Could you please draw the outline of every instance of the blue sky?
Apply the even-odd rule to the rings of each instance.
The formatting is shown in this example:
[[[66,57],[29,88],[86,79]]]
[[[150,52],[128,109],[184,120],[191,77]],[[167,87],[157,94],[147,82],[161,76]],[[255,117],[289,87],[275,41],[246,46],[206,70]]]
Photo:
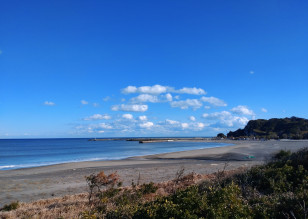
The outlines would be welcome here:
[[[308,39],[308,1],[261,1],[97,1],[12,1],[1,2],[0,25],[0,138],[80,137],[171,136],[210,136],[244,127],[248,120],[261,118],[265,119],[295,116],[308,118]]]

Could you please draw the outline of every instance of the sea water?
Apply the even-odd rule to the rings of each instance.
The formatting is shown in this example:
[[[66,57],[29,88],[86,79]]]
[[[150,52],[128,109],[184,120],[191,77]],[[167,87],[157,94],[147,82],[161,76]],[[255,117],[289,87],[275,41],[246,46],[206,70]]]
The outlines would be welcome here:
[[[0,170],[14,169],[43,166],[63,163],[100,160],[115,160],[124,159],[129,157],[164,153],[199,149],[226,146],[229,144],[222,143],[178,141],[170,142],[158,142],[141,144],[137,141],[114,140],[98,141],[89,141],[89,139],[71,139],[0,139]]]

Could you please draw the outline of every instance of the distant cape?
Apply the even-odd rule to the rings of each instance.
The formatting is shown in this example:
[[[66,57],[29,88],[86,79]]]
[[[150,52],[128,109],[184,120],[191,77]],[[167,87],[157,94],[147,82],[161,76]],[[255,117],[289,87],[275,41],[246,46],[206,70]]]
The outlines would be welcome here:
[[[274,118],[267,120],[262,119],[254,120],[250,120],[244,129],[239,129],[233,132],[231,130],[227,135],[228,138],[253,138],[276,139],[308,139],[308,120],[303,118],[292,117],[290,118]]]

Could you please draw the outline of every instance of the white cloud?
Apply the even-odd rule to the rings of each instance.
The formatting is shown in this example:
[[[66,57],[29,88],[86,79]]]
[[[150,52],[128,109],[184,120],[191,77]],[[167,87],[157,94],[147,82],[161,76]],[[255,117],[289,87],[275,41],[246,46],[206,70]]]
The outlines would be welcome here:
[[[97,103],[93,103],[94,108],[95,107],[98,107],[100,105]]]
[[[50,106],[54,106],[55,104],[55,103],[50,101],[46,101],[45,100],[44,105]]]
[[[211,104],[215,106],[227,106],[227,105],[224,101],[219,99],[215,97],[201,97],[201,101],[210,103]]]
[[[261,108],[261,111],[265,113],[269,111],[268,110],[264,108]]]
[[[81,125],[76,127],[76,129],[78,132],[79,133],[104,133],[106,129],[107,130],[110,130],[114,128],[109,124],[105,123],[98,123],[100,124],[95,124]]]
[[[129,86],[127,87],[123,89],[122,88],[122,93],[126,94],[135,93],[136,93],[138,89],[136,88],[138,87],[133,86]]]
[[[250,74],[254,74],[254,71],[250,71]]]
[[[147,116],[143,115],[144,116],[140,116],[138,117],[140,121],[146,121],[147,120]]]
[[[179,122],[174,120],[166,119],[166,123],[171,125],[175,125],[180,123]]]
[[[255,114],[252,110],[248,109],[248,107],[247,106],[239,105],[239,106],[232,108],[231,111],[232,112],[239,115],[245,115],[254,116]]]
[[[197,119],[193,116],[191,116],[188,118],[192,121],[195,121]]]
[[[174,92],[179,93],[187,94],[198,95],[203,95],[207,93],[203,90],[204,89],[194,87],[192,88],[185,87],[181,89],[180,89]]]
[[[146,122],[139,125],[141,128],[147,128],[148,129],[152,127],[153,126],[154,126],[153,122]]]
[[[168,92],[165,96],[167,101],[172,101],[173,99],[172,95],[169,93]]]
[[[103,98],[103,101],[107,101],[111,99],[110,98],[109,96],[105,96],[107,97]]]
[[[221,132],[226,131],[225,128],[221,128],[217,127],[212,129],[217,133],[217,132]]]
[[[166,93],[170,88],[166,86],[156,85],[152,86],[143,86],[138,88],[138,89],[140,93],[155,94],[157,95],[162,93]]]
[[[100,123],[99,125],[98,123],[98,128],[109,129],[113,129],[113,127],[109,124],[104,123]]]
[[[230,113],[231,112],[225,111],[221,111],[223,112],[216,112],[209,114],[205,113],[202,117],[209,120],[215,120],[217,124],[218,126],[218,124],[229,127],[238,126],[243,126],[247,124],[249,120],[248,118],[244,117],[235,116]]]
[[[206,123],[197,122],[199,123],[191,123],[190,128],[193,130],[198,131],[202,130],[206,127],[210,125],[208,124],[204,124]]]
[[[106,133],[111,136],[116,134],[128,136],[128,132],[133,136],[137,135],[141,136],[161,134],[169,135],[176,134],[173,136],[181,135],[181,133],[196,133],[202,130],[207,133],[213,131],[213,128],[227,129],[229,127],[235,128],[246,124],[249,118],[255,116],[254,112],[245,106],[237,106],[228,111],[217,112],[215,113],[203,114],[203,121],[198,117],[193,116],[194,113],[188,111],[189,114],[179,119],[176,117],[168,117],[176,120],[166,119],[154,114],[149,119],[145,114],[149,107],[147,103],[163,103],[166,107],[166,103],[169,103],[171,107],[183,109],[195,110],[203,108],[203,112],[209,112],[204,109],[215,108],[214,106],[226,106],[227,104],[222,100],[215,97],[206,97],[203,89],[195,87],[183,87],[179,90],[172,87],[159,85],[152,86],[139,86],[141,87],[129,86],[121,90],[123,94],[131,94],[121,101],[122,95],[114,105],[109,105],[113,111],[121,111],[117,118],[109,121],[102,119],[112,119],[109,115],[95,114],[83,119],[86,120],[103,120],[101,121],[95,121],[90,124],[92,122],[86,122],[79,131],[81,132]],[[93,106],[98,106],[92,102],[88,103],[86,100],[82,100],[81,104],[93,104]],[[140,115],[134,115],[134,112],[140,112]],[[189,95],[201,95],[192,97]],[[107,101],[109,97],[103,99]],[[151,122],[152,118],[156,121]],[[98,122],[107,122],[103,123],[98,124]],[[264,112],[264,108],[260,109]]]
[[[108,114],[103,115],[99,114],[94,114],[94,115],[84,118],[84,120],[101,120],[106,119],[107,120],[111,119],[111,116],[107,115]]]
[[[136,103],[150,102],[155,103],[159,102],[159,101],[158,97],[153,95],[147,94],[140,94],[140,95],[131,99],[131,102]]]
[[[122,93],[126,94],[139,93],[144,94],[148,94],[157,95],[169,92],[170,93],[178,93],[196,95],[203,95],[207,93],[201,88],[192,87],[194,88],[192,88],[184,87],[178,90],[177,90],[172,87],[159,85],[157,84],[158,85],[148,86],[143,86],[139,87],[133,86],[129,86],[123,89],[122,88]]]
[[[200,131],[204,129],[205,127],[209,126],[209,124],[198,122],[182,122],[174,120],[167,119],[163,122],[159,122],[157,126],[158,126],[160,130],[163,130],[163,132],[167,132],[169,133],[176,132],[180,132],[184,130],[189,131]]]
[[[158,96],[157,95],[149,94],[141,94],[137,96],[130,99],[130,102],[133,103],[142,103],[149,102],[154,103],[165,102],[169,102],[173,100],[172,94],[168,93],[167,94]]]
[[[178,107],[182,109],[188,109],[190,107],[194,109],[195,110],[201,107],[202,105],[202,104],[199,100],[195,99],[185,99],[187,100],[178,101],[174,101],[170,103],[171,107]]]
[[[197,123],[197,127],[201,129],[203,129],[205,126],[205,124],[203,123]]]
[[[81,104],[86,105],[89,103],[85,100],[81,100]]]
[[[180,130],[187,129],[189,128],[189,124],[187,123],[182,123],[178,121],[167,119],[166,118],[165,123],[162,123],[162,126],[164,126],[164,128],[170,131],[171,130]]]
[[[211,114],[205,113],[201,116],[204,118],[208,118],[210,115]]]
[[[148,106],[147,105],[133,104],[128,104],[130,105],[124,104],[120,104],[122,105],[115,105],[111,107],[111,110],[116,111],[120,111],[137,112],[144,112],[148,110]]]
[[[129,120],[133,119],[133,115],[131,114],[123,114],[122,117],[126,119],[130,119]]]
[[[153,86],[143,86],[136,88],[138,87],[133,86],[129,86],[123,89],[122,88],[122,93],[126,94],[137,93],[150,94],[157,95],[162,93],[166,93],[168,90],[173,89],[167,86],[155,85]]]
[[[87,133],[93,133],[94,132],[91,127],[88,127],[87,131],[89,132]]]
[[[187,123],[181,123],[181,125],[182,129],[186,129],[189,128],[189,124]]]

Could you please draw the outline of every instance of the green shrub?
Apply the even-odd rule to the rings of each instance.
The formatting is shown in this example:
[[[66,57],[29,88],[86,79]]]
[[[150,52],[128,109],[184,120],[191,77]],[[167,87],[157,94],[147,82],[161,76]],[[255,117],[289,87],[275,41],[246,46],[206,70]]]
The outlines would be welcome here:
[[[102,197],[104,197],[111,198],[117,195],[120,191],[120,189],[114,188],[110,188],[106,190],[102,193]]]
[[[275,159],[279,159],[278,160],[283,158],[290,157],[291,153],[291,151],[290,150],[286,151],[284,150],[280,150],[276,155],[275,154],[273,158]]]
[[[9,204],[4,205],[0,210],[3,211],[7,211],[16,210],[19,206],[19,202],[17,201],[13,202],[12,202]]]
[[[191,219],[200,218],[254,218],[259,219],[266,218],[307,218],[308,212],[307,208],[308,200],[308,149],[304,149],[295,153],[281,151],[273,157],[273,161],[265,165],[255,167],[240,174],[224,178],[218,181],[206,182],[199,185],[191,186],[183,190],[177,190],[172,195],[165,197],[159,197],[155,200],[150,202],[144,202],[142,198],[144,194],[154,193],[157,189],[154,183],[145,184],[141,185],[139,190],[136,186],[131,190],[125,190],[119,195],[112,190],[113,201],[113,210],[107,210],[103,217],[110,218],[179,218],[187,218]]]
[[[206,195],[208,205],[204,212],[205,216],[209,218],[250,218],[251,210],[248,204],[245,199],[243,199],[239,186],[233,183],[223,188],[218,188],[216,189],[212,187],[205,195]]]
[[[146,194],[155,193],[157,190],[157,186],[154,186],[156,185],[152,182],[151,182],[147,184],[142,184],[140,188],[140,190],[142,194]]]

